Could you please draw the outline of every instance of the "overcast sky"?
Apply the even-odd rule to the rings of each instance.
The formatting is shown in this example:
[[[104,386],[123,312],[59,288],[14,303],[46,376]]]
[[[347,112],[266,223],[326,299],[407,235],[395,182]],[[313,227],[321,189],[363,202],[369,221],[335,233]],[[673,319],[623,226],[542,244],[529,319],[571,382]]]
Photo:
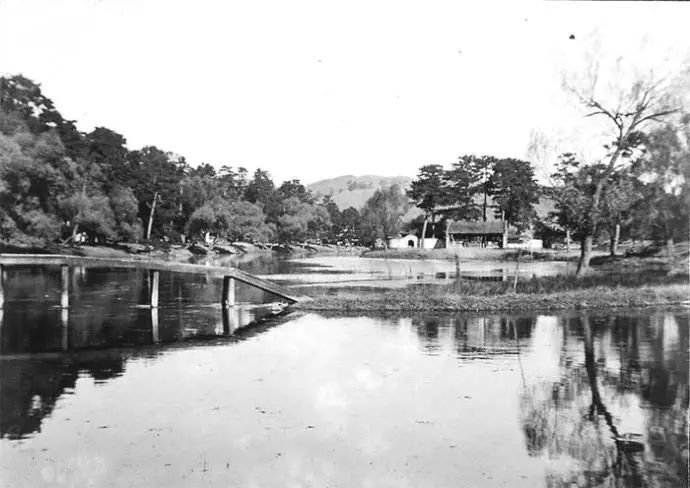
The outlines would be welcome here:
[[[526,158],[531,131],[562,124],[567,110],[560,86],[564,66],[583,55],[584,43],[595,34],[607,49],[623,53],[643,66],[672,51],[687,52],[689,45],[690,4],[670,2],[540,2],[474,3],[423,1],[275,1],[0,0],[0,74],[22,73],[40,83],[65,117],[77,120],[81,131],[104,125],[126,136],[130,148],[153,145],[185,156],[193,166],[201,162],[268,169],[276,180],[299,178],[306,182],[346,174],[414,175],[421,164],[453,162],[460,154],[479,153]],[[654,47],[643,55],[636,50],[642,41]]]

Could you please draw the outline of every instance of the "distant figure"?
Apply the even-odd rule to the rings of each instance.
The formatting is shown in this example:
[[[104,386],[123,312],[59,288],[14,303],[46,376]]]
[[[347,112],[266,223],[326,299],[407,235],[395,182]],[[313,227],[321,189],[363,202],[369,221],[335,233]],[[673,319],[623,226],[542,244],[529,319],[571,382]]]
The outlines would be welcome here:
[[[575,40],[575,36],[574,34],[570,34],[569,39],[571,40]]]

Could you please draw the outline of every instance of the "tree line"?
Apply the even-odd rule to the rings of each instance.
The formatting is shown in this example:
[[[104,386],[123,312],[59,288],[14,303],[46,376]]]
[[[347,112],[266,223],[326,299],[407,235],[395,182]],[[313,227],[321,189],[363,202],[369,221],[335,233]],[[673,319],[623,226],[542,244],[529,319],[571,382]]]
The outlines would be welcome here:
[[[153,146],[129,150],[125,136],[102,126],[84,134],[77,129],[74,121],[64,118],[35,82],[20,75],[0,78],[0,245],[39,247],[56,242],[69,243],[84,237],[90,242],[149,241],[180,242],[214,237],[230,241],[287,242],[314,240],[368,245],[419,224],[421,236],[448,234],[448,224],[454,220],[486,221],[492,212],[504,222],[504,245],[509,225],[542,233],[570,234],[581,243],[580,269],[587,269],[594,239],[610,239],[613,254],[620,238],[652,239],[671,243],[688,238],[690,116],[663,103],[655,84],[636,84],[625,103],[610,109],[591,95],[578,95],[582,105],[592,110],[590,116],[606,118],[615,130],[602,161],[584,161],[574,153],[563,153],[558,159],[550,186],[536,184],[532,163],[518,159],[465,154],[447,168],[439,164],[423,165],[408,190],[395,185],[377,190],[361,209],[351,207],[341,211],[329,196],[317,197],[297,179],[276,185],[267,171],[258,168],[252,175],[243,167],[222,166],[218,169],[206,162],[193,167],[185,158]],[[540,198],[549,198],[556,209],[549,216],[536,217],[535,206]],[[402,219],[412,204],[424,212],[419,222],[406,222]]]
[[[421,236],[427,237],[428,224],[435,226],[438,217],[445,222],[446,235],[452,220],[487,221],[488,216],[487,212],[493,212],[503,223],[503,247],[507,244],[508,225],[512,225],[519,229],[524,229],[530,225],[535,215],[534,205],[539,202],[539,186],[535,179],[533,166],[530,162],[512,158],[498,158],[490,156],[463,155],[446,170],[441,164],[431,164],[422,166],[407,193],[412,202],[424,212],[424,216]]]
[[[551,165],[556,168],[549,185],[537,185],[531,162],[514,159],[501,159],[490,156],[463,156],[448,169],[436,164],[422,166],[408,193],[409,197],[425,213],[421,236],[427,236],[427,224],[437,220],[487,220],[487,205],[504,222],[503,243],[505,247],[508,224],[523,230],[530,226],[536,234],[573,237],[580,242],[579,275],[588,269],[595,240],[608,239],[611,254],[616,255],[620,238],[651,240],[666,243],[670,259],[674,259],[674,242],[688,240],[690,217],[690,116],[670,87],[651,77],[635,79],[629,87],[621,86],[613,101],[608,103],[596,95],[596,76],[582,91],[565,86],[587,111],[586,117],[601,118],[608,122],[607,142],[603,146],[603,157],[596,160],[585,160],[575,152],[563,152]],[[547,215],[537,216],[534,207],[540,198],[548,199],[555,209]]]
[[[231,241],[270,242],[289,242],[313,239],[349,242],[357,240],[363,222],[359,209],[349,208],[341,211],[329,197],[318,198],[297,179],[276,185],[267,171],[258,168],[252,175],[243,167],[222,166],[218,169],[206,163],[193,166],[183,157],[153,146],[129,150],[124,136],[108,128],[98,127],[87,133],[79,132],[74,121],[64,118],[49,98],[44,95],[39,84],[21,75],[0,78],[0,245],[38,248],[57,241],[66,244],[84,238],[89,242],[148,241],[182,242],[189,239],[200,240],[209,237]]]
[[[538,237],[559,238],[571,237],[580,242],[581,252],[578,269],[581,274],[588,268],[594,240],[608,240],[611,255],[617,255],[620,238],[664,242],[672,259],[673,243],[688,240],[690,218],[690,115],[683,114],[675,123],[661,123],[646,131],[630,132],[606,145],[605,160],[586,164],[576,154],[566,152],[559,156],[549,185],[539,185],[535,179],[533,166],[530,162],[517,159],[470,155],[462,156],[447,169],[438,163],[421,166],[407,193],[411,201],[424,212],[421,236],[429,237],[428,224],[442,223],[446,233],[452,220],[486,221],[490,211],[503,222],[503,247],[507,241],[509,224],[521,231],[529,229]],[[538,216],[534,206],[545,198],[555,210]],[[442,230],[434,229],[430,236],[441,237]],[[610,163],[613,157],[621,164]]]

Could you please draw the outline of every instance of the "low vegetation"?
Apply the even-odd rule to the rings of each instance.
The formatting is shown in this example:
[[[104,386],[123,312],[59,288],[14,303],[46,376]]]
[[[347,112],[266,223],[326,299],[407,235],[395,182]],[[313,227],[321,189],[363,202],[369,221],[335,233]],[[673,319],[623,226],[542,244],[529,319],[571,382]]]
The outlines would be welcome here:
[[[578,278],[571,276],[542,277],[518,282],[515,288],[513,281],[490,281],[458,280],[449,285],[420,285],[400,290],[391,290],[378,293],[363,294],[359,293],[341,293],[336,296],[327,295],[315,297],[312,301],[298,304],[297,308],[313,310],[354,311],[390,311],[394,310],[409,311],[499,311],[552,310],[621,307],[669,306],[690,304],[690,286],[687,274],[677,274],[670,276],[664,271],[593,274]]]

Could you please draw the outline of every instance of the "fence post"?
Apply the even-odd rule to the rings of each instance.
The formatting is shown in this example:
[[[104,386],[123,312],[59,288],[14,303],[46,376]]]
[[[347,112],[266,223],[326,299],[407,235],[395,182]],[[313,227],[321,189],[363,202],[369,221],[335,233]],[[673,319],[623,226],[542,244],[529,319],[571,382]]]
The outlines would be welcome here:
[[[223,285],[222,306],[224,307],[235,306],[235,278],[228,276],[224,276],[223,281]]]
[[[3,308],[4,304],[4,291],[5,275],[5,271],[3,268],[2,264],[0,264],[0,309]]]
[[[157,308],[159,299],[159,271],[153,270],[149,272],[150,296],[150,304],[151,308]]]
[[[61,308],[69,308],[69,265],[61,265]]]

